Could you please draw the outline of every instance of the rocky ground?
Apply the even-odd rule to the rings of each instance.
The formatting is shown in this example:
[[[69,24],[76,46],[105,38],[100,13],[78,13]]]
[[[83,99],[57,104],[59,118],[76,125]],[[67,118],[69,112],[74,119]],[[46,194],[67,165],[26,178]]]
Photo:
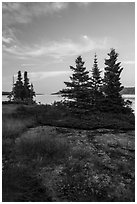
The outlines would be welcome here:
[[[128,131],[126,132],[106,129],[88,130],[81,130],[65,128],[44,126],[39,126],[41,127],[31,128],[20,137],[16,141],[17,144],[21,138],[30,138],[31,141],[40,135],[51,135],[59,139],[57,141],[65,140],[69,147],[69,151],[67,153],[63,158],[58,161],[54,162],[50,162],[43,165],[39,165],[37,173],[46,189],[48,189],[48,193],[51,197],[53,201],[91,202],[95,201],[104,202],[109,201],[120,202],[124,201],[129,202],[133,202],[135,199],[134,185],[135,179],[135,131]],[[38,164],[43,159],[39,158]]]

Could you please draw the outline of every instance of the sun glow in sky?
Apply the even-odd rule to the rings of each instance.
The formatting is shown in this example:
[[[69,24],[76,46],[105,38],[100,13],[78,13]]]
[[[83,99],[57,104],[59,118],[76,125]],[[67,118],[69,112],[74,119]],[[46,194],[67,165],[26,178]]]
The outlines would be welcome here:
[[[71,74],[69,66],[73,66],[78,55],[82,55],[83,60],[88,70],[91,70],[93,64],[94,54],[97,53],[99,67],[103,74],[104,66],[105,68],[104,61],[110,51],[110,48],[115,48],[119,55],[119,61],[121,61],[121,65],[124,69],[121,75],[121,81],[124,86],[135,86],[135,4],[132,2],[121,3],[111,2],[102,3],[96,2],[81,2],[77,3],[59,2],[20,2],[16,3],[12,2],[2,2],[2,75],[3,84],[2,89],[5,91],[10,91],[12,87],[12,78],[20,69],[22,72],[27,71],[31,82],[34,84],[34,88],[36,92],[45,93],[50,93],[55,92],[64,87],[64,81],[68,81]]]

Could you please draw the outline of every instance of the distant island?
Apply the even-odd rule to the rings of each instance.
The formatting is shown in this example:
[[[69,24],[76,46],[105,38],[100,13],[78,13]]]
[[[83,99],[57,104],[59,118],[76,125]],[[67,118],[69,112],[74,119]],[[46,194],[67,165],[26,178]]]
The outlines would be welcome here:
[[[3,91],[2,90],[2,95],[9,95],[10,93],[11,92]],[[36,93],[36,95],[45,95],[42,93]]]
[[[124,89],[120,92],[123,96],[124,94],[131,95],[135,95],[135,87],[124,87]],[[57,93],[53,93],[50,95],[56,95],[60,93],[58,92]]]
[[[9,95],[10,93],[11,92],[3,91],[2,90],[2,95]]]
[[[122,95],[126,94],[133,95],[135,94],[135,87],[124,87],[124,88],[121,92]]]

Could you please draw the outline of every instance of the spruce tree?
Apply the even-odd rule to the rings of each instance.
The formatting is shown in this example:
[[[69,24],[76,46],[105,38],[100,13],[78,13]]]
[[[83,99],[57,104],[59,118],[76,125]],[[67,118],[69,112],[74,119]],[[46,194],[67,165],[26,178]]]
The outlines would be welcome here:
[[[22,81],[21,71],[18,71],[18,75],[16,83],[14,85],[13,89],[11,93],[13,96],[13,100],[16,101],[21,101],[21,102],[23,101],[28,103],[32,103],[33,101],[33,96],[35,96],[34,87],[33,89],[33,84],[30,85],[29,83],[29,79],[27,73],[27,71],[24,72],[24,84]]]
[[[30,88],[29,79],[27,73],[27,71],[25,71],[24,74],[24,92],[23,90],[24,95],[24,99],[29,99],[30,97]]]
[[[33,84],[31,82],[30,89],[30,99],[33,103],[33,96],[35,96],[35,92],[33,86]]]
[[[90,72],[86,71],[86,67],[84,67],[84,63],[86,63],[82,61],[82,57],[80,56],[76,58],[75,64],[76,62],[76,67],[70,66],[70,69],[74,72],[70,78],[70,82],[64,82],[67,87],[59,92],[62,96],[66,98],[67,105],[75,112],[86,112],[86,111],[88,108],[88,104],[89,100],[88,95],[88,87],[87,89],[89,77],[88,75],[89,73]]]
[[[95,53],[94,59],[94,63],[92,69],[92,76],[90,77],[89,86],[91,98],[91,107],[95,109],[100,109],[101,103],[103,96],[101,89],[102,83],[101,72],[98,67],[97,56]]]
[[[18,75],[16,83],[14,85],[13,90],[14,96],[14,100],[23,100],[24,96],[23,98],[23,92],[24,88],[22,80],[21,71],[18,71]]]
[[[108,53],[109,58],[107,59],[105,59],[105,63],[106,67],[105,68],[104,81],[103,90],[105,95],[106,101],[106,109],[109,110],[116,112],[118,112],[122,110],[124,106],[124,101],[120,93],[120,92],[123,88],[120,81],[120,75],[123,69],[120,64],[121,64],[121,62],[117,62],[118,58],[118,53],[115,52],[115,49],[111,49],[110,53]]]

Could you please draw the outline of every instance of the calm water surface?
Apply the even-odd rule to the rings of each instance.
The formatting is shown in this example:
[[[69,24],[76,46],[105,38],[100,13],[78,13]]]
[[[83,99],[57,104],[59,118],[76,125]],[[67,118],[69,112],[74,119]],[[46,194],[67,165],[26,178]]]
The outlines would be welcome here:
[[[51,104],[55,102],[53,101],[61,101],[63,98],[61,96],[55,95],[45,94],[43,95],[36,95],[36,97],[34,98],[37,103],[44,104]],[[134,111],[135,109],[135,95],[123,95],[123,97],[125,100],[129,100],[132,101],[132,107]],[[2,96],[2,101],[8,101],[8,100],[7,96]]]

